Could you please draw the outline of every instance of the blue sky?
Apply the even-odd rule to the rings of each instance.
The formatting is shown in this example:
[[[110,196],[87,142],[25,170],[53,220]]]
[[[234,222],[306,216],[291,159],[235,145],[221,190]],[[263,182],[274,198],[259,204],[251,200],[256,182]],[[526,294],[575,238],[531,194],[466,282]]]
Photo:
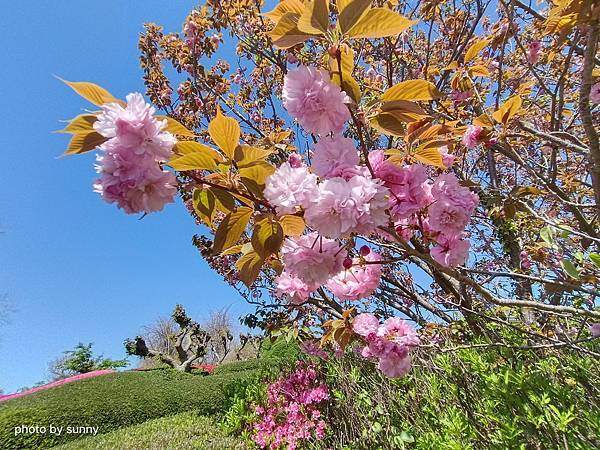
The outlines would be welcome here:
[[[0,146],[6,162],[0,166],[0,294],[5,293],[15,309],[8,325],[0,325],[0,388],[10,392],[45,378],[48,362],[80,342],[95,342],[96,351],[117,359],[124,356],[122,341],[159,316],[168,314],[176,302],[183,303],[194,318],[205,319],[211,311],[227,305],[235,317],[251,310],[236,293],[212,272],[191,244],[191,236],[199,231],[180,203],[169,205],[165,211],[138,220],[101,201],[92,190],[94,154],[58,159],[68,142],[68,136],[50,133],[62,127],[58,120],[72,118],[89,105],[52,76],[58,75],[68,80],[97,82],[121,99],[130,91],[144,91],[138,62],[137,38],[144,22],[157,22],[176,32],[195,2],[174,0],[78,2],[70,0],[20,0],[17,4],[3,8],[0,29],[4,67],[0,70],[1,102],[4,117],[0,121]]]

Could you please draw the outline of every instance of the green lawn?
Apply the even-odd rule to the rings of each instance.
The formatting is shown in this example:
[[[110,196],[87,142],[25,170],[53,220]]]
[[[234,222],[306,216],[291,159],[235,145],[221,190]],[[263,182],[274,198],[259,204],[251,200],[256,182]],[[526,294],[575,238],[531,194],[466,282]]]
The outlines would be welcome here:
[[[117,449],[123,450],[162,449],[176,450],[191,449],[244,449],[248,448],[242,441],[236,438],[225,436],[214,422],[210,418],[198,415],[192,412],[188,412],[152,420],[105,434],[80,439],[53,448],[63,450],[81,450],[104,449],[110,450]]]

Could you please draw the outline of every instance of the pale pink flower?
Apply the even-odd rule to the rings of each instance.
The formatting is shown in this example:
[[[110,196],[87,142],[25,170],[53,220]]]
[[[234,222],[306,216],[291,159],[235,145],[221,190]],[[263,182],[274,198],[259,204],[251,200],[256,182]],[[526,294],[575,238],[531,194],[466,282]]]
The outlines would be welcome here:
[[[343,261],[346,257],[347,253],[338,243],[330,239],[325,238],[313,232],[309,234],[298,237],[293,237],[287,238],[284,242],[281,252],[285,269],[289,274],[298,278],[313,290],[341,271],[343,267]]]
[[[335,239],[355,232],[365,234],[372,232],[376,227],[386,224],[388,220],[386,213],[388,202],[387,194],[388,190],[377,181],[372,179],[368,176],[357,175],[348,180],[338,177],[326,180],[319,185],[318,197],[306,208],[305,219],[308,225],[324,236]]]
[[[275,284],[276,288],[275,293],[276,297],[287,299],[291,304],[299,305],[305,302],[309,296],[318,286],[310,286],[296,276],[290,275],[288,272],[284,271],[275,280]]]
[[[334,176],[339,176],[340,171],[353,167],[359,164],[359,156],[353,140],[337,135],[333,137],[324,137],[320,139],[314,147],[311,165],[314,172],[322,178],[328,178]]]
[[[594,337],[600,337],[600,322],[598,323],[596,323],[589,325],[589,330],[593,338]]]
[[[392,378],[396,378],[404,376],[410,371],[411,365],[411,360],[409,354],[403,357],[393,354],[388,355],[379,360],[378,367],[386,376]]]
[[[465,146],[470,149],[477,147],[481,142],[481,136],[483,132],[483,128],[479,126],[475,125],[468,125],[464,135],[462,141]]]
[[[341,272],[329,280],[326,285],[329,290],[341,300],[358,300],[370,296],[377,288],[379,284],[381,276],[381,264],[361,264],[359,257],[353,260],[354,265],[350,268]],[[374,252],[371,252],[363,258],[365,261],[370,262],[380,261],[380,255]]]
[[[533,41],[528,45],[527,52],[527,59],[530,64],[535,65],[538,61],[541,55],[542,51],[542,43],[539,41]]]
[[[590,96],[590,101],[593,103],[600,103],[600,82],[598,82],[591,87]]]
[[[295,153],[291,153],[288,157],[288,162],[292,168],[298,168],[302,167],[303,163],[302,157],[300,154],[293,152]]]
[[[117,138],[121,147],[129,147],[135,154],[149,153],[158,161],[167,161],[171,154],[173,145],[177,142],[175,137],[170,133],[162,131],[166,126],[166,120],[159,120],[154,117],[155,109],[143,99],[142,95],[138,93],[132,93],[126,96],[127,104],[125,108],[116,103],[110,103],[102,106],[102,110],[93,126],[96,131],[107,138]]]
[[[448,236],[457,235],[461,233],[469,222],[470,217],[479,201],[478,196],[467,188],[460,185],[458,180],[454,174],[446,173],[439,176],[433,184],[431,191],[434,201],[429,208],[429,225],[431,230],[439,232]]]
[[[442,161],[445,167],[447,168],[451,167],[454,163],[456,159],[456,156],[450,153],[449,154],[449,150],[447,146],[443,146],[439,148],[440,153],[442,157]]]
[[[352,327],[353,331],[361,336],[365,337],[372,333],[376,333],[378,329],[379,325],[379,321],[375,315],[368,313],[363,313],[357,315],[352,322]]]
[[[350,113],[346,105],[352,101],[337,85],[331,82],[328,72],[312,67],[301,66],[296,69],[290,70],[285,77],[283,89],[283,105],[291,116],[295,118],[307,132],[323,135],[332,132],[339,132],[350,118]]]
[[[431,249],[431,257],[440,264],[447,267],[454,267],[465,263],[468,256],[470,244],[468,241],[457,236],[448,237],[442,234],[440,234],[437,239],[438,245]]]
[[[306,208],[310,202],[314,200],[317,195],[317,177],[313,174],[309,173],[306,166],[292,167],[289,162],[285,162],[271,175],[267,178],[263,195],[268,202],[275,207],[279,215],[294,213],[298,208],[302,207]]]
[[[405,346],[412,347],[419,345],[420,341],[413,327],[406,321],[398,317],[387,318],[377,332],[378,335],[388,341]]]

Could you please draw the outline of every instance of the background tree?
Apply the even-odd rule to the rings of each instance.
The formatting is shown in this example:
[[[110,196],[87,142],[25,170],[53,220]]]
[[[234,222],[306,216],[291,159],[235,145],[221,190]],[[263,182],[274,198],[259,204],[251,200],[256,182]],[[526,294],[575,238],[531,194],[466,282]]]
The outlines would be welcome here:
[[[127,359],[115,360],[108,358],[104,358],[103,355],[93,356],[93,343],[84,344],[80,342],[73,350],[65,351],[64,355],[53,361],[49,365],[49,372],[53,380],[56,380],[79,374],[87,373],[97,370],[113,369],[117,368],[126,367],[128,363]]]

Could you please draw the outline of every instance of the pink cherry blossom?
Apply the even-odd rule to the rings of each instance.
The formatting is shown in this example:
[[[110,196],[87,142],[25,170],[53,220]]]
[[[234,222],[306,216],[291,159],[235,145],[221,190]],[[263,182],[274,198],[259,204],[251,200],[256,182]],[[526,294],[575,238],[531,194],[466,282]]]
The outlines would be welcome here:
[[[542,43],[539,41],[533,41],[528,45],[527,52],[527,59],[530,64],[535,65],[538,61],[541,55],[542,51]]]
[[[443,146],[439,148],[440,153],[442,157],[442,161],[444,165],[446,168],[450,168],[454,163],[456,159],[456,156],[450,153],[449,154],[449,150],[447,146]]]
[[[431,191],[434,201],[429,208],[429,223],[430,227],[433,231],[437,231],[448,236],[460,234],[469,222],[470,217],[479,201],[478,196],[467,188],[460,185],[458,180],[454,174],[446,173],[439,176],[433,184]]]
[[[368,313],[363,313],[357,315],[352,322],[352,327],[353,331],[361,336],[365,337],[372,333],[376,333],[378,329],[379,325],[379,321],[375,315]]]
[[[288,272],[284,271],[275,279],[275,284],[276,288],[275,292],[275,296],[287,299],[292,304],[299,305],[305,302],[308,298],[311,292],[318,288],[318,285],[312,287],[308,285],[296,276],[290,275]]]
[[[483,131],[482,127],[475,125],[468,125],[464,135],[462,141],[465,146],[470,149],[477,147],[481,142],[482,135]]]
[[[439,245],[437,245],[431,249],[431,257],[440,264],[447,267],[453,267],[464,264],[468,256],[470,246],[470,242],[457,236],[448,237],[442,234],[438,236],[437,241]]]
[[[322,178],[326,178],[338,176],[345,169],[352,168],[359,164],[359,156],[353,140],[337,135],[333,137],[325,137],[320,139],[317,143],[314,148],[311,165],[314,172]]]
[[[335,239],[353,232],[367,234],[371,232],[378,226],[386,224],[388,220],[386,213],[388,202],[388,191],[379,181],[373,180],[369,175],[358,175],[347,180],[337,177],[326,180],[319,185],[318,195],[314,202],[307,207],[305,214],[305,219],[308,225],[324,236]]]
[[[349,269],[341,272],[327,282],[327,288],[341,300],[358,300],[370,296],[377,288],[379,284],[381,276],[381,264],[361,264],[361,259],[357,258],[353,260],[354,265]],[[363,260],[370,262],[380,261],[380,256],[374,252],[370,252]]]
[[[314,290],[320,285],[324,284],[327,280],[341,271],[343,267],[343,261],[346,257],[347,253],[344,249],[340,248],[339,244],[333,240],[325,238],[313,232],[309,234],[298,237],[290,237],[285,240],[281,251],[285,269],[290,275],[298,278],[307,285],[309,290]]]
[[[352,101],[337,85],[331,82],[328,72],[312,67],[301,66],[296,69],[290,70],[285,77],[283,89],[283,105],[291,116],[295,118],[307,132],[324,135],[331,132],[338,133],[343,127],[345,122],[350,119],[350,113],[346,105]]]
[[[419,339],[414,329],[404,320],[398,317],[391,317],[386,319],[378,331],[377,334],[388,341],[408,347],[413,347],[419,345]]]
[[[394,378],[398,378],[406,375],[410,371],[411,365],[411,360],[409,355],[403,357],[393,354],[389,354],[379,360],[378,369],[382,371],[387,377]]]
[[[590,325],[589,328],[590,333],[592,336],[593,337],[600,337],[600,321],[599,323],[595,323]]]
[[[264,196],[267,201],[276,208],[278,215],[294,213],[298,208],[302,207],[306,208],[317,196],[317,177],[313,174],[309,173],[306,166],[292,167],[289,162],[285,162],[271,175],[266,180],[264,192]]]
[[[598,82],[591,87],[590,96],[590,101],[593,103],[600,103],[600,82]]]

